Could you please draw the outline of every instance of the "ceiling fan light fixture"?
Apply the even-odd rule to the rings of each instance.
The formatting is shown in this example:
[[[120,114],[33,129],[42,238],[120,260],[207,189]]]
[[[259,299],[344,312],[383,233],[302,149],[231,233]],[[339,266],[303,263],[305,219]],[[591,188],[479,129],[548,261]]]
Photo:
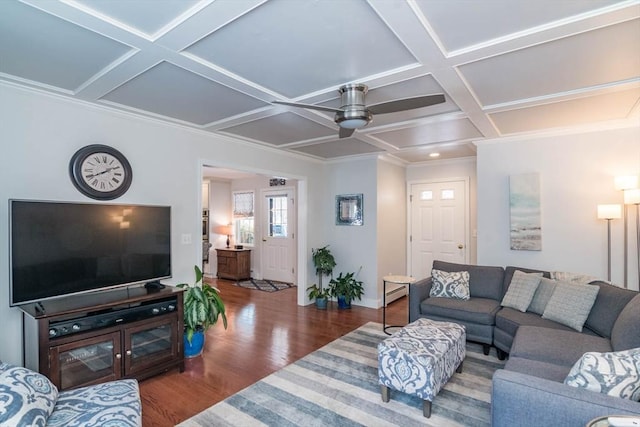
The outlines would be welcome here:
[[[346,119],[338,123],[339,126],[346,129],[358,129],[367,125],[368,123],[369,122],[365,119],[361,118],[354,118],[350,119]]]

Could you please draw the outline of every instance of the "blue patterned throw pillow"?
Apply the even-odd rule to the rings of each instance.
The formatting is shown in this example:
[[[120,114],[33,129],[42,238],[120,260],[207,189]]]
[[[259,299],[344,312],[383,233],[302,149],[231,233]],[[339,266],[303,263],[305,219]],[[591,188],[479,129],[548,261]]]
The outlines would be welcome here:
[[[430,292],[430,297],[443,298],[448,298],[466,300],[470,299],[469,284],[469,274],[467,271],[453,272],[447,272],[435,269],[432,269],[431,275],[432,277],[432,286]]]
[[[629,350],[605,353],[591,352],[585,353],[579,361],[573,366],[564,383],[570,386],[589,390],[634,401],[640,401],[640,347]]]
[[[4,427],[23,426],[45,426],[49,417],[53,410],[58,397],[58,390],[46,377],[36,372],[22,367],[18,367],[5,363],[0,363],[0,425]]]

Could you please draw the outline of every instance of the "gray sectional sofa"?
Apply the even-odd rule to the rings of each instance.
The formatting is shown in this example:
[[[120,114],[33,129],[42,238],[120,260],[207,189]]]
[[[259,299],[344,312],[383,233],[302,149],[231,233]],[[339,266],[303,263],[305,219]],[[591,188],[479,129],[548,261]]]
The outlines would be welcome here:
[[[411,284],[409,299],[409,315],[411,322],[421,317],[460,323],[467,327],[467,340],[483,343],[487,355],[491,345],[497,348],[499,358],[509,357],[504,369],[497,371],[493,378],[492,401],[492,423],[493,427],[550,425],[584,427],[590,420],[602,415],[621,414],[640,415],[640,403],[569,386],[563,383],[573,366],[585,352],[608,352],[640,348],[640,294],[597,281],[590,284],[600,287],[597,296],[581,332],[529,311],[523,312],[500,305],[515,271],[537,272],[548,278],[551,272],[515,267],[476,266],[434,261],[432,268],[445,271],[469,271],[470,300],[428,297],[432,282],[430,277]]]

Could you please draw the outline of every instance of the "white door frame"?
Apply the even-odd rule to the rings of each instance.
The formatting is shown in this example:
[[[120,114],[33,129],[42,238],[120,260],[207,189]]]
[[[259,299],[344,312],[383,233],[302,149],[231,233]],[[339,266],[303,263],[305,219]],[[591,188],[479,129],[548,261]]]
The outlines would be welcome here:
[[[470,231],[470,201],[469,186],[470,178],[468,177],[452,177],[448,178],[442,178],[423,180],[407,181],[406,195],[408,195],[407,200],[407,226],[406,235],[411,237],[412,218],[411,199],[411,189],[413,185],[445,183],[456,181],[464,181],[465,195],[465,211],[464,232],[465,236],[464,249],[464,257],[465,263],[469,263],[470,251],[469,253]],[[407,250],[406,271],[411,272],[412,246],[412,242],[410,238],[407,238]]]

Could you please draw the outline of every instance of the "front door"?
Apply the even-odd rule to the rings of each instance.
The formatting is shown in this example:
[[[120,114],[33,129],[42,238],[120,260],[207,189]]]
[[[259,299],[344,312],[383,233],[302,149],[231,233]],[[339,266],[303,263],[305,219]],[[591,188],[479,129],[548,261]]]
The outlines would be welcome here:
[[[433,259],[457,263],[467,263],[468,254],[467,221],[467,205],[466,182],[462,180],[412,184],[410,190],[410,274],[414,277],[421,278],[430,277]]]
[[[264,205],[264,214],[262,232],[262,270],[264,279],[281,281],[294,284],[295,246],[295,222],[293,189],[285,188],[277,191],[265,191],[261,194]]]

